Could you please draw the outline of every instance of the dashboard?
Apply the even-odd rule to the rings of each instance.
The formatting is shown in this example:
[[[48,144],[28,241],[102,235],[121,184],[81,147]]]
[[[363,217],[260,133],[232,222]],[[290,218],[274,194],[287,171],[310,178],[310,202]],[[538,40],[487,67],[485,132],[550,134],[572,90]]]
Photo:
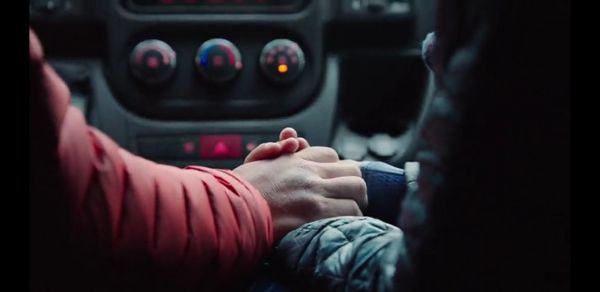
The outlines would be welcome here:
[[[173,12],[186,13],[193,12],[198,13],[233,12],[237,13],[242,12],[254,13],[269,12],[277,13],[284,12],[292,12],[300,10],[307,1],[301,0],[210,0],[206,1],[196,0],[127,0],[124,5],[132,11],[141,12],[147,12],[166,13]]]
[[[418,3],[408,0],[119,0],[94,1],[72,0],[30,0],[31,25],[41,38],[51,63],[71,88],[73,103],[80,107],[92,125],[99,128],[128,150],[153,160],[178,166],[198,164],[214,167],[232,168],[241,163],[245,155],[260,143],[275,140],[282,127],[292,126],[313,145],[333,146],[343,158],[382,160],[398,165],[409,154],[413,128],[425,92],[427,75],[420,59]]]

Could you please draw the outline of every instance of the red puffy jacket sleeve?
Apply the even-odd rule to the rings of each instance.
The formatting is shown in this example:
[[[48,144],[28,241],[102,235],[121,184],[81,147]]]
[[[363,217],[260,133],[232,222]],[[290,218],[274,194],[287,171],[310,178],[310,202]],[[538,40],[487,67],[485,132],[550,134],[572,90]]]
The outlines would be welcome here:
[[[56,158],[56,170],[66,190],[64,194],[57,195],[56,199],[65,199],[69,212],[69,225],[74,236],[80,236],[100,247],[114,258],[135,256],[140,261],[165,270],[173,268],[198,280],[209,275],[217,278],[227,278],[251,269],[272,246],[272,224],[269,208],[265,200],[255,188],[232,171],[193,166],[182,169],[152,162],[127,152],[98,130],[87,125],[83,114],[69,103],[69,91],[65,84],[44,60],[42,49],[34,33],[30,31],[30,101],[32,109],[34,133],[39,133],[33,142],[41,145]]]

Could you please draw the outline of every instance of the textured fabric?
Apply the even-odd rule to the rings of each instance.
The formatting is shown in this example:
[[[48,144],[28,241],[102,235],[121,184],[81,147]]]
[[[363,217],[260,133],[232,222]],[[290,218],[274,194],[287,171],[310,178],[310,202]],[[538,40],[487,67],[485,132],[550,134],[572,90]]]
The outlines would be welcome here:
[[[392,166],[386,163],[375,161],[365,161],[360,164],[362,176],[367,185],[368,195],[368,207],[364,214],[367,216],[376,218],[390,224],[396,224],[401,202],[406,189],[404,170]]]
[[[570,181],[569,128],[569,11],[567,2],[541,6],[520,1],[440,1],[435,34],[424,43],[423,58],[434,74],[437,88],[416,137],[418,169],[406,165],[407,190],[400,213],[401,238],[384,237],[399,231],[392,229],[371,233],[392,242],[384,246],[369,241],[370,227],[360,230],[343,218],[317,221],[287,235],[278,249],[287,268],[306,286],[338,290],[450,291],[570,291],[569,188]],[[379,265],[388,260],[397,260],[395,280],[381,279]],[[377,257],[363,255],[383,253],[401,249],[399,256]],[[371,272],[370,278],[361,272],[366,265]],[[539,18],[531,22],[533,14]]]
[[[378,216],[378,219],[367,217],[342,217],[326,219],[306,224],[285,236],[277,248],[280,263],[291,276],[290,290],[357,291],[411,291],[413,283],[413,270],[403,234],[400,229],[379,219],[395,222],[401,209],[400,202],[404,202],[403,208],[413,216],[426,215],[420,204],[413,206],[402,200],[407,187],[414,189],[418,175],[418,163],[412,162],[406,164],[406,171],[380,162],[361,162],[361,172],[367,184],[369,196],[369,207],[366,214],[370,216]]]
[[[50,246],[52,242],[65,240],[60,236],[66,236],[78,246],[84,245],[92,256],[105,255],[102,262],[85,262],[96,268],[106,264],[106,273],[119,269],[119,278],[128,279],[128,274],[147,269],[152,271],[139,277],[148,284],[159,280],[161,270],[173,274],[174,282],[186,288],[209,287],[210,283],[220,279],[234,279],[251,270],[272,246],[272,225],[269,207],[261,195],[253,186],[231,171],[192,166],[182,169],[155,163],[136,156],[122,149],[103,133],[87,125],[82,112],[69,105],[69,89],[44,60],[41,44],[30,30],[30,135],[32,146],[30,157],[35,158],[31,165],[33,170],[44,169],[45,174],[35,174],[32,180],[43,181],[38,177],[47,175],[59,180],[59,185],[52,192],[41,188],[31,194],[34,237],[48,230],[57,230],[36,242],[40,258],[46,253],[59,253],[61,250],[43,250],[42,245]],[[65,213],[44,210],[41,204],[53,209],[54,202],[64,202]],[[127,263],[126,268],[118,269],[122,263]],[[56,267],[68,264],[55,262]],[[59,229],[68,231],[60,234]]]
[[[295,290],[352,291],[390,291],[396,289],[406,290],[410,289],[412,268],[408,259],[407,252],[403,244],[403,233],[397,227],[369,217],[336,217],[317,221],[306,224],[286,235],[276,249],[282,260],[282,264],[295,278],[290,286]]]

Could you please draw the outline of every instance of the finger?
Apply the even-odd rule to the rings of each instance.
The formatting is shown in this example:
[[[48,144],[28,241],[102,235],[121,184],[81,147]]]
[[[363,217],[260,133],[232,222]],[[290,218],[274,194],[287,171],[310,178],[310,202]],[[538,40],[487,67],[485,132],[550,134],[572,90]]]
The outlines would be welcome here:
[[[300,137],[298,138],[297,138],[299,142],[299,147],[298,151],[300,151],[309,147],[310,147],[310,145],[306,139],[301,137]]]
[[[297,138],[298,136],[298,135],[295,129],[290,127],[285,127],[280,133],[279,140],[281,141],[285,140],[289,138]]]
[[[360,169],[360,165],[358,162],[350,160],[343,160],[338,162],[328,163],[321,163],[313,162],[314,169],[318,172],[318,175],[322,178],[326,179],[347,176],[362,177]]]
[[[317,162],[335,162],[339,161],[339,157],[336,151],[331,148],[327,147],[321,147],[315,146],[317,147],[310,147],[298,152],[298,156],[306,160]]]
[[[368,205],[367,187],[365,182],[362,178],[354,176],[347,176],[345,177],[339,177],[328,179],[324,179],[321,183],[323,190],[323,196],[334,199],[350,199],[356,202],[363,211]]]
[[[291,154],[297,152],[299,148],[300,144],[297,138],[289,138],[279,142],[281,146],[281,155],[286,154]]]
[[[261,144],[249,153],[244,162],[247,163],[261,160],[272,159],[280,156],[282,147],[279,143],[268,142],[270,143],[265,143]]]

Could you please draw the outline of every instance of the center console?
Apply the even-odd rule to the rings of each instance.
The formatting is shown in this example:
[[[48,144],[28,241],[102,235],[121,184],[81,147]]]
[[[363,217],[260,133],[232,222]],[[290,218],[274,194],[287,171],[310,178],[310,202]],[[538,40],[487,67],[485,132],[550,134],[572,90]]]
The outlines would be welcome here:
[[[277,140],[278,131],[287,126],[294,127],[314,145],[333,146],[346,158],[388,160],[401,153],[390,154],[368,143],[372,137],[390,136],[399,150],[405,145],[415,107],[421,97],[424,74],[419,58],[418,43],[414,35],[414,17],[412,1],[400,0],[116,0],[97,1],[66,0],[30,0],[32,26],[40,36],[56,68],[77,66],[77,70],[57,70],[61,72],[82,72],[64,78],[77,81],[70,84],[90,123],[107,133],[122,146],[137,154],[159,162],[180,166],[191,164],[230,168],[240,164],[247,153],[262,142]],[[365,156],[345,151],[347,142],[367,145]],[[400,114],[399,120],[391,121],[395,111]]]
[[[110,11],[109,34],[109,77],[117,97],[126,108],[144,117],[163,120],[222,120],[268,118],[288,116],[304,108],[313,100],[322,79],[324,49],[322,42],[322,1],[225,1],[163,1],[127,0],[118,2],[116,8]]]

